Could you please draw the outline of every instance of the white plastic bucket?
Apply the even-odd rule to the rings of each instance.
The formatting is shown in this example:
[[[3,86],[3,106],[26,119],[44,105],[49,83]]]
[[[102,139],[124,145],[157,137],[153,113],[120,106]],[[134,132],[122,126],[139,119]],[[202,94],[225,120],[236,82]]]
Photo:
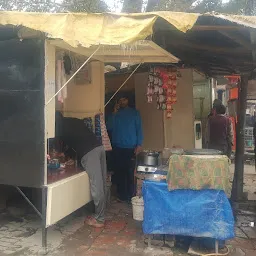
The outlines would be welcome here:
[[[143,221],[144,207],[144,202],[142,197],[135,196],[137,197],[133,197],[132,200],[133,217],[133,219],[139,221]]]

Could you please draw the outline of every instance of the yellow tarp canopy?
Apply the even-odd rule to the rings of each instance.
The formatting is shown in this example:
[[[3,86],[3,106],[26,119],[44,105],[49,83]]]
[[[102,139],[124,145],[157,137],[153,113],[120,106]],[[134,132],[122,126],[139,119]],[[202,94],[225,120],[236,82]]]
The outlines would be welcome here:
[[[144,39],[153,34],[153,27],[157,19],[161,18],[168,22],[179,30],[185,32],[193,27],[197,20],[200,14],[190,13],[166,12],[143,13],[135,14],[120,14],[106,13],[100,14],[76,13],[37,13],[15,12],[0,12],[0,25],[10,25],[19,26],[21,25],[28,28],[46,33],[49,38],[61,39],[73,47],[80,45],[84,47],[88,47],[101,44],[106,45],[118,45],[127,44]],[[216,15],[206,14],[216,18],[230,21],[242,25],[255,28],[256,26],[256,17],[251,17],[228,15]]]
[[[6,12],[0,12],[0,25],[6,25],[8,24],[16,26],[21,25],[25,27],[46,33],[49,38],[54,38],[61,39],[75,48],[79,44],[84,47],[101,44],[106,45],[118,45],[130,43],[147,38],[152,34],[153,26],[158,17],[161,17],[173,25],[178,29],[184,32],[191,28],[192,28],[198,17],[198,14],[180,13],[164,12],[145,14],[141,14],[119,15],[107,13],[101,14],[89,14],[85,13],[81,14],[67,13],[56,14],[44,13],[7,12]]]

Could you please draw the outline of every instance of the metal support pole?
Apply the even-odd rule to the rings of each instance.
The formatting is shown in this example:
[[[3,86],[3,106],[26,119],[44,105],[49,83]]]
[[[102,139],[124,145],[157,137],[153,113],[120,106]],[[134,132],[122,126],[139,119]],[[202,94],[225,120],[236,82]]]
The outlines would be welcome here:
[[[235,166],[235,170],[232,189],[232,200],[237,201],[242,200],[243,198],[243,193],[244,171],[244,130],[246,114],[247,100],[248,80],[248,76],[243,75],[245,76],[241,76],[241,79],[239,91],[239,98],[237,116],[238,114],[238,119],[236,137],[236,145]]]
[[[27,197],[19,187],[15,186],[15,187],[23,197],[35,211],[40,217],[41,219],[42,217],[42,215],[39,211],[34,205]]]
[[[149,235],[148,240],[148,248],[151,248],[152,247],[151,243],[152,237],[153,236]]]
[[[215,252],[217,256],[219,253],[219,242],[216,238],[215,243]]]
[[[46,218],[47,202],[47,187],[43,187],[42,190],[42,246],[46,254],[47,250],[47,235]]]

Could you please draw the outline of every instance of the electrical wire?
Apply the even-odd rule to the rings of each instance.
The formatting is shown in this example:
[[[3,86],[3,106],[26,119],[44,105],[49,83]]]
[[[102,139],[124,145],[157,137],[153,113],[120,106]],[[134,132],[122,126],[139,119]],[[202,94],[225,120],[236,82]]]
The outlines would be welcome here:
[[[230,251],[230,250],[226,245],[225,247],[227,250],[227,252],[222,254],[223,253],[218,253],[204,254],[199,255],[201,256],[224,256],[229,255]]]
[[[128,77],[116,91],[111,97],[108,101],[104,106],[105,107],[108,105],[115,96],[121,89],[126,83],[133,75],[141,65],[142,63],[138,64],[137,66],[133,71]]]
[[[46,106],[52,101],[65,86],[73,79],[76,75],[90,60],[94,55],[94,53],[95,55],[100,48],[101,46],[100,44],[97,48],[86,60],[74,73],[57,92],[47,101]]]
[[[225,256],[229,255],[230,251],[230,249],[226,246],[224,247],[228,250],[227,251],[226,253],[216,253],[204,254],[199,255],[201,256]],[[144,243],[147,244],[148,244],[148,238],[146,238],[145,240],[144,238]],[[163,245],[161,245],[162,247],[165,243],[163,242],[162,241]]]

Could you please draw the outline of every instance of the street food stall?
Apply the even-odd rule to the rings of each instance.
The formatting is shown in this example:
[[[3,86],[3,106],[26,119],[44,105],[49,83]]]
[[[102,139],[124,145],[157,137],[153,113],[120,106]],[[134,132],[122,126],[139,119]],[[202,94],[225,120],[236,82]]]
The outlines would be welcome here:
[[[128,96],[131,103],[131,107],[136,107],[140,114],[142,121],[143,131],[144,137],[142,145],[145,150],[152,150],[161,151],[166,147],[180,146],[186,149],[193,149],[195,146],[195,132],[194,125],[195,115],[193,105],[193,76],[194,70],[191,68],[181,68],[174,64],[143,64],[119,91],[123,95]],[[114,94],[119,87],[127,78],[132,72],[133,68],[131,66],[130,70],[125,70],[123,75],[121,71],[109,73],[105,75],[106,87],[106,91],[108,99]],[[173,84],[171,78],[169,82],[170,86],[176,87],[174,89],[166,87],[162,82],[162,77],[157,72],[154,76],[154,70],[161,70],[162,74],[174,73],[176,77]],[[116,97],[107,105],[109,109],[105,109],[106,117],[112,113]],[[152,76],[157,78],[152,83]],[[172,116],[167,117],[167,113]],[[161,83],[160,86],[156,83]],[[169,110],[163,108],[167,108],[168,106]]]
[[[151,246],[152,240],[157,235],[167,235],[189,237],[193,237],[193,241],[190,246],[189,252],[193,252],[197,255],[208,254],[215,255],[226,255],[230,252],[225,246],[225,241],[235,237],[234,230],[234,219],[232,209],[228,200],[231,190],[231,184],[229,180],[229,162],[228,158],[213,150],[201,150],[183,151],[179,148],[170,152],[169,164],[166,169],[161,166],[155,167],[155,172],[152,173],[148,172],[143,183],[142,191],[143,199],[141,204],[140,200],[141,192],[139,188],[137,191],[137,197],[132,201],[136,219],[143,219],[143,232],[148,235],[148,245]],[[144,211],[143,217],[137,213],[140,211]],[[206,250],[202,254],[202,247]],[[152,165],[148,170],[153,169]],[[139,167],[137,171],[141,171]],[[141,175],[143,173],[137,172]]]
[[[156,62],[177,63],[178,59],[150,40],[142,40],[152,33],[153,19],[149,19],[146,23],[131,29],[127,29],[125,35],[119,35],[114,31],[121,25],[113,23],[113,19],[106,15],[40,14],[3,12],[0,17],[0,33],[2,40],[1,45],[1,70],[3,78],[1,82],[1,101],[4,111],[1,117],[1,160],[2,170],[0,176],[1,184],[15,186],[22,195],[38,214],[42,218],[43,246],[47,246],[47,228],[84,205],[91,201],[90,188],[88,176],[76,163],[76,156],[72,159],[64,159],[62,144],[56,149],[51,142],[55,135],[58,122],[55,118],[56,112],[60,112],[64,117],[73,117],[82,121],[87,125],[90,120],[92,128],[96,133],[98,123],[104,112],[104,96],[105,88],[104,75],[105,71],[104,62],[126,61],[136,63]],[[42,188],[42,210],[37,209],[22,191],[22,187]],[[102,35],[103,24],[99,27],[99,23],[104,21],[105,36]],[[81,20],[90,25],[83,26],[83,32],[80,25]],[[127,18],[127,22],[133,22],[136,26],[137,21]],[[72,16],[72,26],[69,25]],[[116,16],[118,24],[120,20]],[[145,28],[142,34],[141,28]]]
[[[51,156],[48,147],[48,139],[55,137],[55,116],[56,110],[61,111],[65,117],[92,118],[96,115],[104,112],[104,62],[130,62],[139,64],[131,75],[135,73],[140,64],[145,62],[164,63],[177,63],[179,59],[175,55],[179,56],[193,66],[204,69],[213,75],[219,72],[230,73],[230,63],[216,57],[217,53],[228,52],[239,61],[234,53],[241,53],[241,61],[237,65],[242,63],[242,70],[255,70],[247,59],[250,54],[244,54],[244,50],[236,51],[237,43],[231,42],[215,33],[218,42],[227,43],[224,49],[218,46],[210,47],[204,45],[205,35],[197,37],[193,34],[211,27],[204,24],[212,20],[216,21],[215,31],[222,28],[221,21],[225,22],[226,26],[237,29],[243,26],[256,28],[255,22],[244,18],[220,15],[207,15],[165,12],[140,14],[75,14],[71,13],[56,14],[12,12],[1,12],[0,17],[0,56],[1,72],[2,76],[0,94],[2,107],[0,132],[1,140],[0,160],[1,164],[0,183],[14,186],[22,193],[21,187],[34,187],[42,189],[42,212],[38,211],[28,199],[28,201],[42,218],[43,222],[43,246],[46,246],[46,232],[48,227],[90,201],[89,184],[87,173],[73,168],[72,173],[67,171],[54,178],[48,174],[47,155]],[[73,63],[76,68],[70,73],[65,70],[65,76],[55,76],[60,67],[58,61],[60,57],[76,61],[68,61],[65,69]],[[235,185],[238,185],[237,193],[240,198],[243,180],[242,171],[235,173]],[[238,119],[238,137],[237,144],[241,146],[243,125],[243,113],[241,109],[241,119]],[[248,76],[241,76],[241,96],[245,94],[248,80]],[[237,166],[243,166],[241,159],[243,147],[237,154]],[[214,59],[210,59],[213,54],[200,55],[197,50],[214,52]],[[184,34],[176,31],[187,32],[198,22],[199,24],[192,33]],[[152,84],[148,85],[148,100],[151,101]],[[246,102],[245,97],[240,97],[240,105],[242,110]],[[170,117],[172,112],[164,110],[165,117]],[[174,82],[171,89],[167,84],[166,90],[175,90]],[[159,96],[159,108],[163,107],[162,101]],[[165,127],[166,139],[169,135],[169,130]],[[180,124],[176,121],[173,125],[178,129]],[[177,104],[179,104],[178,85],[177,87]],[[183,97],[194,97],[184,93]],[[180,136],[187,131],[182,129]],[[82,80],[86,78],[86,82],[81,82],[81,70]],[[191,106],[183,106],[182,110]],[[59,164],[53,161],[49,164]],[[165,192],[168,191],[165,183]],[[90,68],[92,73],[88,76]],[[185,51],[187,48],[193,51]],[[170,53],[174,49],[174,55]],[[175,103],[174,98],[170,101]],[[173,32],[173,36],[168,35]]]

